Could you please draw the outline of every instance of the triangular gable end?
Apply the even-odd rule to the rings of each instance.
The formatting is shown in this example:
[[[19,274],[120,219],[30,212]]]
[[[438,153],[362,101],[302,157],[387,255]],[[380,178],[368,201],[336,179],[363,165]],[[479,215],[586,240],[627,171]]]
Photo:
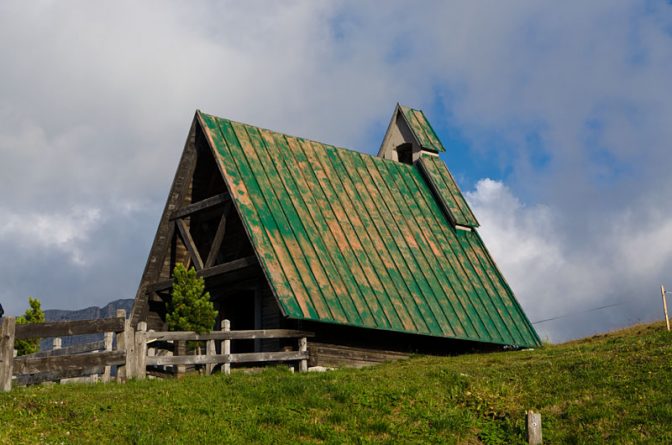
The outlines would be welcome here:
[[[150,328],[163,329],[166,304],[172,284],[172,269],[179,263],[195,268],[199,276],[218,283],[246,274],[251,275],[258,270],[258,262],[224,180],[217,158],[205,136],[197,113],[192,123],[182,156],[180,160],[139,287],[131,314],[131,321],[134,326],[141,320],[147,321]]]
[[[379,157],[408,164],[414,163],[420,159],[421,155],[437,155],[445,149],[422,111],[414,109],[397,104],[377,156]]]

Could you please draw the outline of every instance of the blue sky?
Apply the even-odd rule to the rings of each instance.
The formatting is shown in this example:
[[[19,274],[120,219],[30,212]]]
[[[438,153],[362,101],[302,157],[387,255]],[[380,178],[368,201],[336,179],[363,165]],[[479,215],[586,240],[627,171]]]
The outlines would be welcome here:
[[[660,317],[659,284],[672,282],[672,185],[669,179],[672,132],[672,7],[669,3],[620,0],[558,3],[520,0],[508,2],[377,2],[158,2],[98,4],[87,2],[1,2],[0,9],[0,178],[0,300],[10,314],[24,311],[28,294],[39,297],[47,308],[78,308],[133,297],[188,128],[195,109],[285,132],[372,153],[376,152],[396,102],[424,109],[448,150],[444,158],[461,185],[482,224],[480,232],[531,319],[538,320],[610,304],[619,306],[538,325],[541,335],[557,341]]]

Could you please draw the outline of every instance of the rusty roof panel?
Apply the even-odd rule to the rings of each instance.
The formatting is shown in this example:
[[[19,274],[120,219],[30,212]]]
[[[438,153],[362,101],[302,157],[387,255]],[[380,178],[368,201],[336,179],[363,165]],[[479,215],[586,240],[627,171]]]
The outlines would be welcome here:
[[[451,173],[444,162],[435,156],[423,155],[418,161],[418,165],[424,174],[430,186],[438,198],[453,224],[469,227],[478,227],[479,224],[468,205]]]
[[[288,317],[394,331],[492,343],[525,346],[539,345],[539,339],[476,233],[456,230],[446,217],[427,179],[416,166],[407,165],[199,113],[198,117],[215,154],[237,208],[282,311]]]
[[[399,105],[398,106],[399,110],[410,128],[413,132],[420,146],[426,150],[437,153],[444,152],[445,149],[422,111]]]

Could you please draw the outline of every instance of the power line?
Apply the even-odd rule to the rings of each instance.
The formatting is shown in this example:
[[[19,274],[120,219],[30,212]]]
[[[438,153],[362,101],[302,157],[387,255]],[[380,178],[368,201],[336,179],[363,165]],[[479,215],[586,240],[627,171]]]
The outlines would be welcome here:
[[[554,317],[533,322],[532,323],[533,325],[568,317],[578,315],[585,313],[601,310],[612,307],[619,306],[625,303],[616,303],[603,306],[575,312],[569,313]]]

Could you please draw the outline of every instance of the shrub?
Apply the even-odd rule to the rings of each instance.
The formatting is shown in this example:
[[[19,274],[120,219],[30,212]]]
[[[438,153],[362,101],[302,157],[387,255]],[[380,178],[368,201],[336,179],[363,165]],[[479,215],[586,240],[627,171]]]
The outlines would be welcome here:
[[[197,276],[193,267],[188,270],[181,263],[174,268],[173,275],[174,281],[166,318],[169,330],[178,331],[195,331],[199,333],[207,332],[213,329],[217,313],[211,301],[209,293],[205,292],[204,279]]]
[[[16,324],[42,323],[45,321],[45,315],[41,307],[40,299],[29,297],[28,299],[29,303],[29,307],[22,316],[17,317]],[[15,348],[17,351],[17,355],[21,356],[38,352],[39,348],[39,339],[36,338],[32,339],[15,340]]]

